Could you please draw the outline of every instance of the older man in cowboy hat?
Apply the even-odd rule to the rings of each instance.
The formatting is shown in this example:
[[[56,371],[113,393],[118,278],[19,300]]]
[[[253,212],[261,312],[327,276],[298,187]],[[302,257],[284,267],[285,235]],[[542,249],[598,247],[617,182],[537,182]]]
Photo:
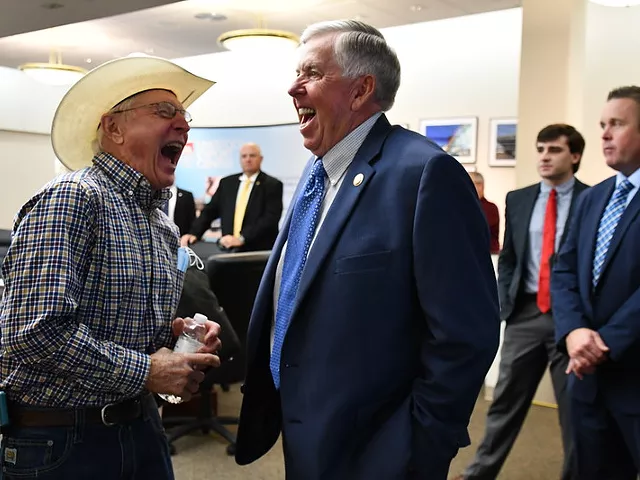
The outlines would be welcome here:
[[[218,325],[208,322],[204,347],[196,354],[179,354],[168,349],[185,323],[172,317],[181,291],[185,262],[180,262],[178,229],[159,208],[168,200],[176,168],[189,131],[187,107],[213,84],[161,58],[122,58],[97,67],[70,89],[57,109],[52,128],[52,141],[57,157],[74,172],[57,178],[38,192],[22,208],[16,218],[11,245],[3,266],[6,289],[0,310],[0,389],[6,393],[7,405],[0,405],[0,419],[8,412],[8,421],[2,425],[1,463],[5,478],[86,479],[172,479],[173,475],[168,448],[151,392],[173,394],[188,398],[197,388],[204,375],[195,365],[217,365]]]

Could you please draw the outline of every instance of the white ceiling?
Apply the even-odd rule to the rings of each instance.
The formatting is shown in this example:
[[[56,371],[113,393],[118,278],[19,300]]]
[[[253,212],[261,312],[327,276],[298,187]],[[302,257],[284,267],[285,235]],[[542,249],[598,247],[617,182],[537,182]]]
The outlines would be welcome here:
[[[63,63],[90,68],[111,59],[135,52],[142,52],[168,58],[184,57],[221,51],[215,39],[224,31],[258,26],[260,22],[266,27],[293,31],[298,34],[309,24],[321,20],[345,18],[359,18],[379,28],[408,24],[516,7],[520,6],[522,0],[384,0],[187,0],[174,3],[167,0],[0,0],[0,65],[14,67],[27,62],[46,62],[52,49],[61,51]],[[198,19],[194,16],[202,14],[222,14],[225,20]]]

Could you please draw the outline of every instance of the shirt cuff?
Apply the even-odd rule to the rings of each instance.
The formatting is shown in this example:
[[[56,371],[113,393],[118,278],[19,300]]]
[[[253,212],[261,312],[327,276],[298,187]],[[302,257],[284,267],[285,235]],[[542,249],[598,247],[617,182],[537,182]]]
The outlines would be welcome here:
[[[123,357],[123,361],[119,368],[114,372],[115,390],[120,391],[128,398],[135,396],[143,392],[147,378],[149,374],[151,363],[150,355],[131,350],[127,350]]]

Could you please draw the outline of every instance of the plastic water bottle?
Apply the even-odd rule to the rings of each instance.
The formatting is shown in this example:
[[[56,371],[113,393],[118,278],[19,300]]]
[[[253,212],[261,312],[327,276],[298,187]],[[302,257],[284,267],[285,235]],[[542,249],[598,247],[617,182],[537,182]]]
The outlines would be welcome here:
[[[196,313],[192,319],[185,318],[185,324],[183,332],[178,339],[174,348],[174,352],[181,353],[196,353],[198,349],[204,345],[204,339],[206,332],[205,323],[208,319],[204,314]],[[181,403],[183,399],[177,395],[165,394],[160,394],[161,398],[170,403],[175,404]]]

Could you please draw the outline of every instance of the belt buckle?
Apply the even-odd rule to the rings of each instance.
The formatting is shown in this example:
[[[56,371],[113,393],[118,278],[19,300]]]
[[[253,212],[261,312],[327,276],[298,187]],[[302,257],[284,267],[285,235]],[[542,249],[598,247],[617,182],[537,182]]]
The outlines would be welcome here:
[[[106,405],[101,409],[101,419],[104,425],[107,426],[114,426],[117,424],[114,422],[109,422],[106,417],[107,411],[108,408],[112,407],[116,404],[115,403],[111,403]]]

